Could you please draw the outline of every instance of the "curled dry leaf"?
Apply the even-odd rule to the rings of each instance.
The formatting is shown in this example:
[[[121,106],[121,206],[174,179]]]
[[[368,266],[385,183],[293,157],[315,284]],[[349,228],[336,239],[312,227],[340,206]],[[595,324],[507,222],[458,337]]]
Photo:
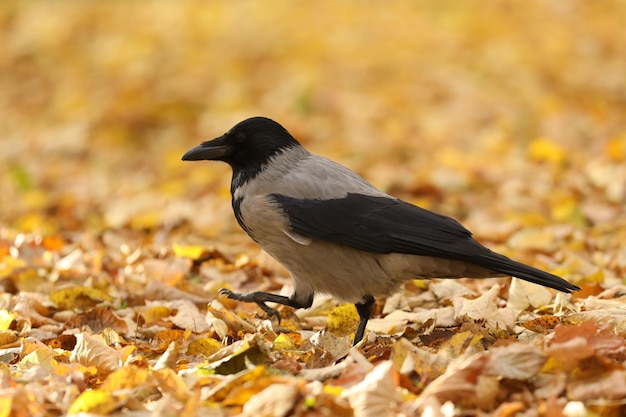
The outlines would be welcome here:
[[[76,335],[76,343],[69,360],[78,362],[86,366],[95,366],[99,372],[106,375],[114,371],[120,367],[121,360],[121,356],[118,351],[106,345],[100,336],[90,334],[90,333],[83,332]]]
[[[484,407],[488,405],[495,406],[494,397],[486,392],[497,385],[497,378],[505,378],[518,381],[527,381],[537,375],[546,360],[546,356],[537,347],[519,344],[512,344],[504,347],[493,348],[486,352],[461,356],[451,362],[444,374],[428,385],[416,403],[416,407],[423,408],[428,403],[427,398],[434,395],[440,403],[448,401],[468,407]]]
[[[552,294],[548,288],[515,278],[512,278],[507,305],[517,310],[525,310],[529,308],[538,308],[549,304],[552,299]]]
[[[399,396],[394,382],[393,373],[395,370],[391,361],[384,361],[378,365],[366,375],[364,379],[359,383],[346,390],[341,394],[341,398],[347,399],[354,412],[354,417],[379,417],[396,415],[394,410],[399,400]]]
[[[498,296],[500,289],[500,285],[494,285],[491,289],[475,299],[471,300],[459,297],[453,298],[453,304],[455,312],[455,319],[461,322],[467,322],[471,323],[484,321],[485,325],[489,330],[494,331],[501,329],[512,330],[515,324],[515,312],[510,308],[498,308]]]
[[[509,344],[508,346],[500,347],[493,347],[489,352],[489,360],[483,371],[483,374],[520,381],[526,381],[536,376],[548,358],[538,347],[532,345],[520,344]]]
[[[209,331],[211,327],[207,321],[205,315],[201,313],[197,306],[189,300],[176,300],[166,304],[170,310],[175,310],[176,314],[167,318],[180,329],[188,329],[195,333],[203,333]]]
[[[447,355],[433,353],[428,350],[418,348],[405,339],[400,339],[394,346],[392,352],[391,360],[398,368],[402,374],[409,376],[414,373],[427,380],[432,380],[443,374],[452,359]]]
[[[177,346],[175,342],[171,342],[168,347],[163,354],[162,354],[154,365],[153,369],[156,370],[167,369],[167,368],[176,370],[176,365],[179,355]]]
[[[288,415],[293,408],[297,399],[298,389],[294,382],[287,382],[285,383],[274,383],[251,397],[243,406],[243,415],[247,417],[283,417]]]

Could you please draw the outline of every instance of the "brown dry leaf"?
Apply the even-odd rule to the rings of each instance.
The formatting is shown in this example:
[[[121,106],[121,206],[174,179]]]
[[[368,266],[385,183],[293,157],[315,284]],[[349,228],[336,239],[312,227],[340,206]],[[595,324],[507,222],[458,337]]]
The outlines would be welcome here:
[[[41,301],[38,298],[36,294],[24,292],[21,292],[18,296],[13,311],[18,313],[23,317],[29,320],[33,327],[39,327],[45,325],[57,324],[55,320],[49,317],[50,309],[43,305]]]
[[[60,349],[68,351],[72,351],[76,345],[77,339],[74,335],[65,334],[56,338],[44,340],[41,341],[53,349]]]
[[[544,315],[535,319],[524,321],[521,325],[530,330],[534,332],[541,333],[547,333],[552,330],[561,323],[561,318],[556,316],[550,315]]]
[[[535,377],[543,366],[547,359],[546,355],[536,346],[517,343],[502,347],[495,347],[489,350],[488,354],[489,360],[484,369],[482,374],[520,381],[526,381]]]
[[[463,355],[452,362],[441,376],[428,385],[416,403],[417,408],[423,408],[429,403],[428,398],[433,395],[440,404],[449,401],[466,407],[481,406],[495,406],[495,402],[489,390],[497,385],[497,378],[503,378],[521,381],[530,380],[537,375],[546,359],[545,355],[537,347],[520,344],[512,344],[505,347],[493,348],[486,352],[470,355]]]
[[[175,315],[171,316],[167,319],[179,328],[184,329],[188,329],[195,333],[203,333],[209,331],[211,327],[207,321],[205,315],[201,313],[197,306],[188,300],[178,300],[167,303],[167,307],[177,312]]]
[[[125,334],[129,330],[126,322],[118,317],[110,308],[99,307],[91,309],[83,313],[74,316],[64,324],[67,329],[77,329],[84,330],[89,329],[90,332],[99,333],[109,328],[118,333]]]
[[[144,295],[147,300],[169,300],[173,301],[178,300],[187,300],[196,304],[203,304],[211,301],[209,299],[203,296],[194,294],[178,289],[178,288],[169,286],[159,281],[149,281],[145,288],[145,293]]]
[[[575,336],[565,341],[563,341],[556,343],[554,342],[545,350],[553,359],[557,361],[564,370],[572,370],[576,368],[582,360],[593,356],[595,353],[594,349],[588,345],[586,338]]]
[[[160,353],[164,352],[169,347],[172,342],[180,346],[187,343],[186,342],[191,336],[191,331],[187,330],[169,329],[160,331],[153,337],[151,344],[153,351]]]
[[[207,315],[213,319],[217,319],[226,324],[228,330],[236,337],[246,333],[252,333],[256,330],[252,325],[238,316],[227,310],[218,302],[214,300],[208,307]],[[214,327],[217,323],[211,323],[210,319],[206,322],[210,322]],[[225,336],[219,335],[223,338]],[[220,327],[220,324],[216,325]]]
[[[557,345],[579,338],[585,339],[588,346],[599,354],[608,356],[619,355],[625,355],[626,343],[623,337],[616,335],[609,327],[590,320],[579,325],[573,326],[560,326],[555,329],[554,337],[549,344],[549,349]]]
[[[568,398],[575,401],[619,400],[623,401],[626,396],[626,372],[622,369],[617,369],[612,371],[596,374],[589,377],[578,378],[570,382],[567,387]]]

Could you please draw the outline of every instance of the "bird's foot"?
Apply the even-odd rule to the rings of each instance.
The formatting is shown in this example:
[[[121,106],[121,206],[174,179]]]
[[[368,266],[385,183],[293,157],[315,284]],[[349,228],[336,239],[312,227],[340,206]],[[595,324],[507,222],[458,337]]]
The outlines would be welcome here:
[[[258,295],[264,293],[236,293],[230,290],[222,287],[219,291],[219,294],[233,300],[241,301],[246,302],[254,302],[267,314],[269,318],[275,317],[280,324],[281,318],[280,313],[276,310],[266,305],[264,298]]]

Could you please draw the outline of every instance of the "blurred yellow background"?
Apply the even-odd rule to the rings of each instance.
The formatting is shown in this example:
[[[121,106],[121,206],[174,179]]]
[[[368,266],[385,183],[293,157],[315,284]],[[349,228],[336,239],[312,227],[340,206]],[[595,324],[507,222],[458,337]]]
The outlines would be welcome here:
[[[120,1],[1,2],[0,11],[0,226],[10,230],[48,232],[130,226],[151,228],[188,222],[200,233],[212,236],[237,230],[228,201],[229,169],[218,164],[180,162],[181,153],[201,141],[216,137],[247,116],[263,115],[279,121],[311,150],[342,162],[385,190],[419,204],[467,220],[474,229],[489,231],[488,218],[516,224],[569,223],[581,227],[621,219],[626,187],[626,30],[626,1],[515,2],[367,1],[310,2],[264,1],[183,1],[172,2]]]

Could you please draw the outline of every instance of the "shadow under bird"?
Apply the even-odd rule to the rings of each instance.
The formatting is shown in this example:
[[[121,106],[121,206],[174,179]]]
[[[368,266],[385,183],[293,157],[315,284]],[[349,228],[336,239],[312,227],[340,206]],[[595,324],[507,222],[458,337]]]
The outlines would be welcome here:
[[[224,288],[219,293],[235,300],[257,303],[269,316],[280,317],[277,311],[265,304],[271,302],[298,308],[310,308],[315,293],[325,293],[355,305],[360,319],[354,338],[354,345],[361,341],[374,304],[374,296],[388,296],[398,291],[404,282],[414,279],[511,276],[568,293],[580,289],[562,278],[510,259],[483,246],[472,238],[472,233],[452,218],[426,210],[398,199],[379,190],[351,170],[328,159],[310,153],[280,124],[265,117],[253,117],[239,123],[223,135],[191,149],[181,158],[186,161],[213,160],[227,162],[233,170],[231,186],[232,204],[237,221],[247,234],[290,272],[294,283],[293,293],[288,297],[265,292],[236,293]]]

